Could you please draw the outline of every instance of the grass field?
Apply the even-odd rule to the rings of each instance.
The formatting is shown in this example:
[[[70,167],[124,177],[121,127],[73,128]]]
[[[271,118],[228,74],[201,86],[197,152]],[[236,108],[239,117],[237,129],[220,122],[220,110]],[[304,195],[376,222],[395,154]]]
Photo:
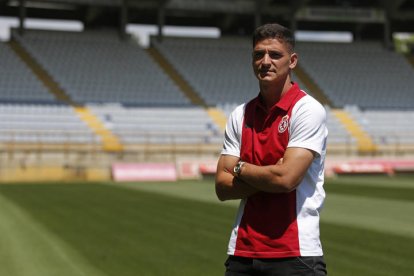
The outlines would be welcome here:
[[[83,275],[92,276],[163,275],[198,275],[223,275],[226,248],[237,205],[236,201],[222,203],[215,199],[213,181],[184,181],[175,183],[78,183],[37,185],[33,184],[0,184],[0,275],[13,276],[69,276]],[[329,274],[334,276],[413,275],[414,265],[411,259],[414,248],[414,177],[389,177],[344,177],[328,180],[325,187],[328,195],[322,215],[322,238]]]

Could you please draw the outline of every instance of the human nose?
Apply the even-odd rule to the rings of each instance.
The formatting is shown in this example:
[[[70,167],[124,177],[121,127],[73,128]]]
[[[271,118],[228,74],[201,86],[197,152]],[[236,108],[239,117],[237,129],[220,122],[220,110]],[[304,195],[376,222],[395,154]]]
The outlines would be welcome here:
[[[268,53],[265,53],[262,60],[262,64],[265,65],[270,65],[271,63],[271,59]]]

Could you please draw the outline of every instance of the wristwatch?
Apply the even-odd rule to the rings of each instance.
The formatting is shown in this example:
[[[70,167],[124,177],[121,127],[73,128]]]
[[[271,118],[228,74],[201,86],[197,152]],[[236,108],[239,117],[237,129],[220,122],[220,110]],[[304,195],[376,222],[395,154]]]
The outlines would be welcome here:
[[[239,176],[241,172],[241,170],[243,166],[246,163],[242,161],[240,161],[234,166],[233,171],[235,176]]]

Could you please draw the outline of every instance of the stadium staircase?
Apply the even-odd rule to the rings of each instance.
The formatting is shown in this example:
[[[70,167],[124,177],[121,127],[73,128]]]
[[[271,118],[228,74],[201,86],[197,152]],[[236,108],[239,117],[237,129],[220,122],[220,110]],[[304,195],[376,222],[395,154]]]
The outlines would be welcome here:
[[[224,130],[226,125],[226,119],[227,121],[225,114],[220,109],[212,107],[208,107],[207,110],[207,112],[210,117],[220,128],[222,130]]]
[[[357,143],[358,152],[361,154],[372,154],[377,151],[377,147],[371,138],[363,129],[352,117],[348,112],[342,109],[332,109],[332,112],[336,118],[340,121],[349,133],[356,139]]]
[[[11,40],[9,44],[14,51],[30,69],[39,80],[43,83],[50,93],[52,93],[55,97],[59,101],[72,106],[78,115],[86,124],[91,130],[101,138],[103,150],[110,152],[118,152],[123,150],[123,145],[116,135],[115,135],[108,129],[105,126],[88,108],[74,102],[59,86],[48,73],[47,71],[43,69],[29,53],[16,41]]]
[[[215,124],[219,126],[223,131],[226,124],[227,119],[225,114],[220,109],[213,107],[209,107],[203,99],[199,95],[177,71],[163,56],[156,48],[150,47],[147,51],[154,60],[174,82],[191,102],[194,105],[203,107],[206,111]]]
[[[311,92],[313,97],[319,101],[322,105],[327,105],[331,107],[334,107],[332,102],[329,99],[323,92],[319,86],[317,84],[305,71],[302,67],[298,64],[294,70],[294,71],[296,75],[299,79]]]
[[[118,138],[111,131],[107,129],[97,116],[96,116],[87,108],[83,106],[74,106],[75,110],[79,116],[93,131],[95,133],[102,139],[103,149],[107,151],[111,151],[116,152],[122,151],[123,147]]]

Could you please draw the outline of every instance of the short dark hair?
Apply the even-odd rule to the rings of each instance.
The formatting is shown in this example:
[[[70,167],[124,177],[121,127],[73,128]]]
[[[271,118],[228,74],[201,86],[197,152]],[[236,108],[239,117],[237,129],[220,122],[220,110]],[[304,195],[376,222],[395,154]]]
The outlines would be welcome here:
[[[295,38],[293,32],[289,29],[279,24],[275,23],[270,23],[263,25],[256,28],[253,34],[253,48],[260,41],[264,40],[265,39],[277,39],[281,41],[282,41],[288,45],[290,51],[293,52],[295,47]]]

